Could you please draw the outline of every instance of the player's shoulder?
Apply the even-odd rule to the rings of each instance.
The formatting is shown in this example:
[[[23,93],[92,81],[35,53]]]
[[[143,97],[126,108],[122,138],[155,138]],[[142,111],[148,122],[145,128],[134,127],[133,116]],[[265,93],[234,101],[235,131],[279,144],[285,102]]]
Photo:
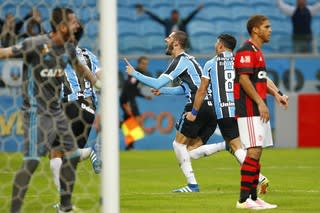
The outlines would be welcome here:
[[[215,65],[215,64],[217,60],[217,56],[215,56],[209,60],[205,63],[205,67],[209,67],[210,66]]]
[[[253,52],[254,50],[254,46],[251,42],[247,41],[236,51],[236,54],[238,54],[242,52]]]

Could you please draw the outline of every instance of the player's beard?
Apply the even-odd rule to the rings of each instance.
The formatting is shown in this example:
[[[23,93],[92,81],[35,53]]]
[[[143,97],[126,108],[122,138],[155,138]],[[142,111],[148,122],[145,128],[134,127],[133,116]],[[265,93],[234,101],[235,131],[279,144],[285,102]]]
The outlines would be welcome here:
[[[167,44],[166,55],[172,55],[173,48],[173,44]]]

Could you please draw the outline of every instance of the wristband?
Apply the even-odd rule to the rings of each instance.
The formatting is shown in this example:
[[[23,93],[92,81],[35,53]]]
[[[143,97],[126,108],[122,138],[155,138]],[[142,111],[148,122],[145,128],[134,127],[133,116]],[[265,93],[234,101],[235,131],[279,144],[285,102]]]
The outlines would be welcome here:
[[[284,95],[279,89],[278,93],[281,97],[282,96]]]
[[[198,112],[195,108],[192,108],[191,113],[192,115],[197,116]]]

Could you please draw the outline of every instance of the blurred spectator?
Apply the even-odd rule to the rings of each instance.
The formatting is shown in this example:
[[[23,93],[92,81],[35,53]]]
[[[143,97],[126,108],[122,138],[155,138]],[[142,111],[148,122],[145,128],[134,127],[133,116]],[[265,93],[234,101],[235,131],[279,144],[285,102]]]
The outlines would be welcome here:
[[[180,18],[180,16],[179,11],[175,9],[171,11],[171,16],[172,17],[163,19],[156,15],[152,12],[144,8],[145,7],[141,4],[137,4],[136,7],[138,13],[143,13],[143,12],[149,16],[155,21],[159,22],[161,24],[165,27],[165,33],[166,37],[169,36],[171,32],[179,30],[186,32],[186,26],[203,7],[202,3],[201,5],[200,5],[185,18],[184,19]]]
[[[32,8],[27,16],[25,17],[24,30],[20,36],[23,38],[24,38],[37,35],[46,33],[46,32],[41,23],[41,15],[38,9],[34,8]]]
[[[142,124],[142,120],[141,119],[139,110],[135,98],[138,96],[149,100],[153,97],[142,94],[141,89],[139,86],[139,81],[135,78],[131,76],[128,76],[128,78],[125,82],[121,92],[120,99],[120,105],[123,112],[123,122],[127,119],[132,116],[136,118],[140,124]],[[138,64],[135,70],[141,73],[149,75],[148,74],[147,68],[148,66],[148,58],[144,56],[141,56],[138,60]],[[126,144],[125,150],[129,150],[134,149],[134,145],[132,141],[131,143]]]
[[[0,36],[1,46],[3,47],[7,47],[16,44],[18,39],[18,35],[23,25],[23,21],[21,20],[16,20],[13,13],[9,13],[5,15],[5,20],[0,20]]]
[[[307,5],[307,0],[296,0],[296,6],[290,5],[285,3],[284,0],[277,0],[278,7],[283,13],[291,17],[293,29],[292,39],[293,45],[293,51],[303,53],[312,53],[312,41],[313,39],[311,26],[312,18],[320,9],[320,2],[318,2],[313,5]]]

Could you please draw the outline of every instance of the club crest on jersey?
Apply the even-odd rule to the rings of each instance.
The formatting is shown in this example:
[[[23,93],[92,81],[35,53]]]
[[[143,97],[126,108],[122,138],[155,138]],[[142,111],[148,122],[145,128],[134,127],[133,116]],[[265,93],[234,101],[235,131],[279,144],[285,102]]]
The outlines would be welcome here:
[[[64,70],[62,69],[44,69],[40,71],[41,78],[42,77],[62,77],[64,74]]]
[[[266,79],[267,77],[267,72],[265,71],[259,71],[258,74],[258,78],[261,79]]]
[[[240,63],[251,63],[251,58],[248,54],[248,56],[241,56],[240,61]]]

